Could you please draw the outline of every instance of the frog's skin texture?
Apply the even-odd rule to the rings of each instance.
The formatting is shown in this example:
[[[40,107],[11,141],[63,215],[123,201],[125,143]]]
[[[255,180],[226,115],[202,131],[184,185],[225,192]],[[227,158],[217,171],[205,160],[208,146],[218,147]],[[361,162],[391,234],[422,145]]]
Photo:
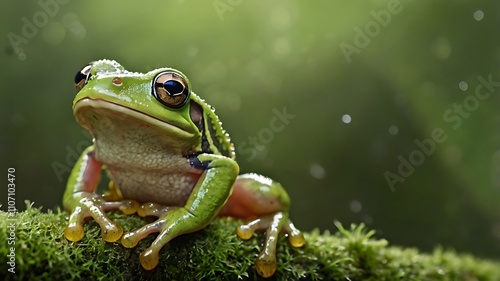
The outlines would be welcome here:
[[[235,160],[234,148],[213,109],[193,92],[188,78],[177,69],[161,68],[145,73],[129,72],[116,62],[109,60],[99,60],[91,63],[78,72],[75,78],[77,93],[73,103],[73,111],[78,123],[92,134],[95,143],[84,151],[75,165],[69,178],[63,199],[64,208],[70,213],[69,222],[64,234],[69,241],[79,241],[84,237],[83,219],[91,217],[100,225],[103,239],[109,242],[120,241],[123,246],[131,248],[151,233],[159,233],[155,240],[140,256],[140,262],[145,269],[150,270],[156,267],[159,261],[159,252],[164,245],[177,236],[203,229],[217,216],[229,216],[246,220],[235,232],[243,239],[249,239],[255,231],[266,231],[266,239],[261,252],[256,261],[256,270],[261,276],[268,277],[273,275],[276,269],[276,242],[280,232],[286,233],[293,247],[301,247],[306,241],[289,219],[288,212],[290,205],[289,197],[280,184],[264,176],[253,174],[238,175],[239,167]],[[106,211],[119,210],[126,214],[158,217],[156,221],[124,234],[122,228],[107,217]],[[109,192],[103,195],[95,194],[102,168],[106,170],[110,179]]]

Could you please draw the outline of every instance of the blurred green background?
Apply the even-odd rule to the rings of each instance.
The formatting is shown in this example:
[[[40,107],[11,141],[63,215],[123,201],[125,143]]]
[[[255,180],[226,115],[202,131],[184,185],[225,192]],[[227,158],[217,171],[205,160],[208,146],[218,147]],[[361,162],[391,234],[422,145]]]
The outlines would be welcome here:
[[[291,215],[298,227],[306,231],[316,228],[334,230],[333,220],[349,223],[363,222],[393,244],[418,247],[427,251],[438,245],[487,257],[500,258],[500,70],[499,3],[495,1],[288,1],[267,1],[223,0],[198,2],[185,0],[169,1],[4,1],[0,1],[2,46],[0,75],[0,156],[4,178],[8,167],[15,167],[17,208],[25,209],[24,199],[53,210],[60,205],[69,170],[90,139],[75,122],[70,108],[75,92],[73,81],[75,73],[89,61],[104,58],[115,59],[131,71],[145,72],[158,67],[169,66],[182,70],[190,78],[194,91],[214,107],[235,144],[242,172],[258,172],[275,178],[285,186],[293,200]],[[283,110],[292,116],[280,131],[273,131],[270,122]],[[5,211],[7,187],[5,182],[0,201]],[[432,140],[434,129],[442,134]]]

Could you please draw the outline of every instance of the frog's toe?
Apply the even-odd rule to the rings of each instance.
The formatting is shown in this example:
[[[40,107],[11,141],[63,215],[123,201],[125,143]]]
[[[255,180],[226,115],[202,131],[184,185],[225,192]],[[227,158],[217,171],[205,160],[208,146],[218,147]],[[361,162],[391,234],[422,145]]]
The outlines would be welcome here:
[[[64,235],[69,241],[76,242],[81,240],[84,236],[84,231],[82,223],[83,219],[83,212],[81,208],[77,208],[70,216],[68,225],[64,231]]]
[[[140,228],[127,233],[121,238],[121,242],[124,247],[128,248],[132,248],[136,246],[139,242],[150,234],[158,232],[161,232],[166,222],[166,219],[159,219],[154,222],[146,225]],[[142,205],[141,205],[137,211],[138,215],[142,217],[152,216],[161,217],[169,211],[176,208],[168,207],[155,203],[147,203]]]
[[[140,258],[140,262],[143,268],[147,270],[151,270],[155,268],[158,264],[159,260],[159,251],[154,249],[153,250],[151,246],[141,253]]]
[[[169,211],[173,209],[175,209],[175,207],[164,206],[160,204],[154,203],[146,203],[141,205],[137,212],[139,216],[144,217],[150,216],[161,217]]]
[[[263,224],[262,219],[256,219],[248,223],[238,226],[236,230],[236,233],[241,239],[246,240],[250,239],[255,232],[259,229],[263,228]]]
[[[124,200],[119,202],[120,204],[118,208],[123,213],[127,215],[130,215],[136,213],[139,207],[139,203],[137,201],[133,200]]]
[[[84,236],[84,231],[83,227],[81,223],[74,223],[67,226],[64,232],[64,236],[70,241],[75,242],[80,241]]]
[[[99,223],[101,228],[101,235],[105,241],[110,242],[115,242],[120,239],[120,238],[123,234],[123,229],[117,224],[113,222],[106,217],[105,221],[104,219]]]
[[[106,211],[111,210],[119,210],[123,213],[127,215],[133,214],[136,213],[139,208],[140,204],[137,201],[133,200],[122,200],[120,201],[104,201],[100,203],[101,208]]]
[[[121,243],[124,247],[128,248],[132,248],[136,246],[140,240],[141,240],[148,236],[149,234],[158,232],[162,231],[166,221],[163,219],[159,219],[154,222],[146,225],[140,228],[127,233],[121,238]]]
[[[100,198],[96,197],[97,198],[83,199],[80,201],[84,206],[88,208],[88,212],[100,226],[101,230],[101,235],[105,241],[109,242],[113,242],[117,241],[121,237],[123,233],[123,229],[117,224],[112,221],[106,216],[105,211],[113,209],[118,209],[122,206],[129,206],[130,202],[128,200],[122,201],[112,202],[108,202],[104,201]]]
[[[285,224],[284,230],[287,234],[289,243],[294,247],[302,247],[305,243],[305,239],[302,233],[295,227],[291,221],[290,220],[286,226]]]
[[[276,259],[275,255],[271,255],[267,253],[261,253],[255,263],[255,267],[259,275],[265,278],[267,278],[271,276],[275,273],[277,265],[276,264]]]

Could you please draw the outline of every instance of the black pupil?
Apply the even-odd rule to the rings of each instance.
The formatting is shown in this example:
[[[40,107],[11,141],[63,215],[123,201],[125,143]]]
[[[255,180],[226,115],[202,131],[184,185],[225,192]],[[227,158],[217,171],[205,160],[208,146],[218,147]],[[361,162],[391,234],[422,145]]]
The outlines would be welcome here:
[[[81,82],[81,81],[86,79],[87,75],[83,73],[80,71],[79,70],[75,76],[74,80],[75,84],[77,84]]]
[[[182,93],[184,89],[183,85],[179,82],[175,80],[168,80],[167,82],[166,80],[163,84],[164,89],[168,92],[169,95],[173,96],[177,95],[182,94]]]

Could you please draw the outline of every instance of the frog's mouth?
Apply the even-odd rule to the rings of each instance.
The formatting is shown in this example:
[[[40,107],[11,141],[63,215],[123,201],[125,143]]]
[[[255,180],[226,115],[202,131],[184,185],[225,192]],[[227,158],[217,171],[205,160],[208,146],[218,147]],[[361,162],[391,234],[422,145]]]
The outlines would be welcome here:
[[[115,103],[101,99],[93,99],[88,97],[78,100],[73,107],[73,111],[78,123],[83,127],[89,131],[115,129],[119,127],[124,130],[132,129],[133,126],[141,126],[141,129],[145,129],[155,127],[159,130],[163,131],[164,135],[174,136],[178,139],[191,139],[195,138],[197,132],[193,131],[189,124],[183,124],[175,121],[169,122],[157,118],[137,110]]]

